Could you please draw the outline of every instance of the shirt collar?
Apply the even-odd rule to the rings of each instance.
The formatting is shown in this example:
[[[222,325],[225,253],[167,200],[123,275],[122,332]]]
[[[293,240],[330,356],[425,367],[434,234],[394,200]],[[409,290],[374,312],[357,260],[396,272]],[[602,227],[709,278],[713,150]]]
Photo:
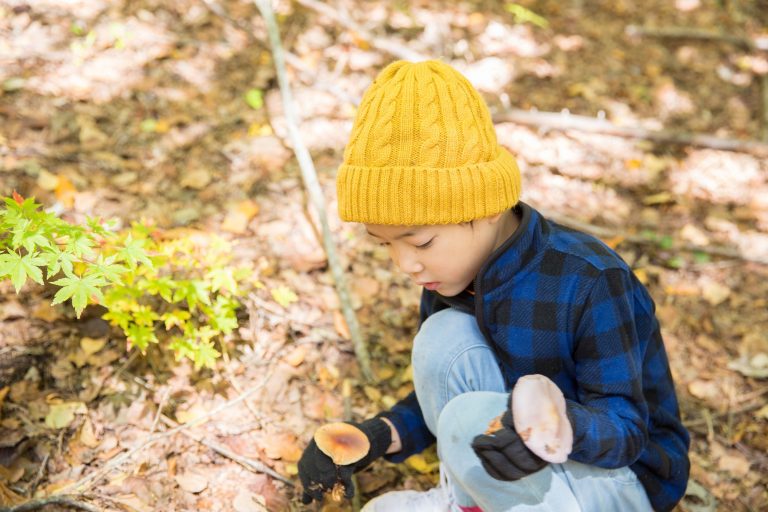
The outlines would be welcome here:
[[[513,234],[498,248],[493,252],[480,269],[474,283],[474,291],[485,294],[508,280],[515,274],[521,270],[538,255],[545,245],[549,229],[540,214],[534,209],[525,203],[519,202],[517,206],[520,212],[520,224]]]

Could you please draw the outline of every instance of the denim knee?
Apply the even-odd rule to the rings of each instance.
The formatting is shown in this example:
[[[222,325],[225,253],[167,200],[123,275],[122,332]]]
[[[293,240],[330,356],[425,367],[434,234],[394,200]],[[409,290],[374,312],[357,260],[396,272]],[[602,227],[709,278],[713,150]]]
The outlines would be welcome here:
[[[460,351],[462,346],[469,346],[486,343],[473,316],[454,309],[449,308],[433,314],[424,321],[415,337],[412,352],[412,361],[414,374],[427,375],[434,372],[439,366],[435,364],[435,359],[443,356],[447,356]]]

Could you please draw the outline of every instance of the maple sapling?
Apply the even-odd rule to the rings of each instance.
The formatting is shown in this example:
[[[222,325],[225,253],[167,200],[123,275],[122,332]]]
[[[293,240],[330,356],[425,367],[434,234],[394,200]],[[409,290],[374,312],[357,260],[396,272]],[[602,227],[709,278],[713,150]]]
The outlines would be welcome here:
[[[336,466],[344,466],[356,463],[368,454],[370,449],[370,442],[366,434],[356,427],[350,424],[341,422],[335,422],[324,425],[317,429],[314,435],[314,440],[320,450],[325,454],[330,457]],[[340,501],[344,493],[344,486],[339,481],[331,491],[333,501]]]

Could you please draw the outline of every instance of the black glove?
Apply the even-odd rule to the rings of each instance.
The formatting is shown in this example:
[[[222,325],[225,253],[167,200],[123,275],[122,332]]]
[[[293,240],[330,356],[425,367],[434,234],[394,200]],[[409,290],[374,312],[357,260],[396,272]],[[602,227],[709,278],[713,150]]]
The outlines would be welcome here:
[[[501,418],[502,428],[491,435],[479,435],[474,438],[471,445],[486,471],[495,479],[506,481],[518,480],[544,468],[548,463],[529,450],[514,428],[512,411],[508,409]]]
[[[355,490],[352,480],[353,473],[364,468],[378,458],[385,454],[391,443],[391,428],[381,418],[376,417],[359,424],[348,422],[362,431],[367,437],[370,443],[370,448],[368,454],[356,463],[343,466],[336,466],[331,458],[321,451],[313,438],[304,451],[298,463],[298,472],[303,488],[302,503],[308,504],[315,500],[322,501],[324,493],[332,490],[336,482],[341,482],[345,490],[345,497],[349,499],[354,496]]]

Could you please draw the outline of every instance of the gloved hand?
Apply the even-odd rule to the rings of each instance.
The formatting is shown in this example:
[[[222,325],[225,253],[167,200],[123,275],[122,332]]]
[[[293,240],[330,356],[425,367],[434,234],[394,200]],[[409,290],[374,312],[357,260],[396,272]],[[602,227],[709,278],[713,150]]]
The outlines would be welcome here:
[[[498,430],[492,435],[479,435],[475,437],[471,445],[486,471],[495,479],[506,481],[514,481],[534,473],[545,467],[548,463],[528,449],[514,427],[512,411],[508,409],[503,415],[501,420],[502,428]]]
[[[315,500],[322,501],[324,493],[331,491],[336,483],[340,482],[344,487],[346,499],[354,496],[355,490],[352,480],[353,473],[363,469],[375,460],[385,454],[391,443],[391,429],[379,416],[360,423],[347,422],[363,432],[370,442],[370,448],[368,454],[356,463],[338,467],[333,460],[319,449],[313,438],[304,451],[298,463],[298,472],[303,488],[302,503],[308,504]]]

